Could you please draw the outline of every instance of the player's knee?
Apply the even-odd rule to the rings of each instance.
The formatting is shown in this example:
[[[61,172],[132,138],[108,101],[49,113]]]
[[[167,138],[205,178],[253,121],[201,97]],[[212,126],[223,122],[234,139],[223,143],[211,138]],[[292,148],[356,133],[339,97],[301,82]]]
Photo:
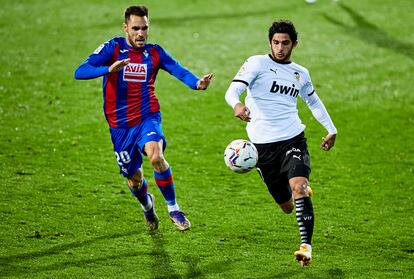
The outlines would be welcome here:
[[[134,189],[134,190],[138,190],[142,187],[143,183],[143,176],[141,172],[139,171],[132,176],[128,178],[128,187]]]
[[[162,154],[159,154],[155,155],[155,154],[149,158],[152,165],[153,165],[154,169],[160,172],[165,171],[168,167],[168,165],[164,158]]]
[[[292,191],[295,197],[298,197],[309,196],[308,189],[309,184],[306,178],[299,178],[301,179],[296,179],[293,181],[291,181],[291,185]]]

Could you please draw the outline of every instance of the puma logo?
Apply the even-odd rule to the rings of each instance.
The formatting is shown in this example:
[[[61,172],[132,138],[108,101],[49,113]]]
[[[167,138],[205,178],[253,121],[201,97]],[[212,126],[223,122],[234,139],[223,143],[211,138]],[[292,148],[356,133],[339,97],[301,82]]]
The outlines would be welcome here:
[[[292,155],[293,158],[297,158],[295,159],[301,160],[301,155]]]

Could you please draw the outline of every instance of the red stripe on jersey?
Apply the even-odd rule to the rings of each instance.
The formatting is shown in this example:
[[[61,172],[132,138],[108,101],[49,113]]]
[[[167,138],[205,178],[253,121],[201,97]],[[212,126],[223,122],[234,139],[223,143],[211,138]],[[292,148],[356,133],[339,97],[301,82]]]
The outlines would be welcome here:
[[[141,121],[141,113],[142,91],[142,82],[127,82],[127,107],[126,111],[128,127],[132,127],[138,125]],[[141,51],[133,50],[135,49],[130,49],[129,52],[130,63],[135,63],[142,64],[142,55]]]
[[[105,101],[104,99],[105,107],[105,115],[107,119],[109,126],[113,128],[117,128],[118,126],[116,114],[116,105],[117,87],[117,83],[118,73],[111,73],[106,76],[105,93]],[[119,51],[120,47],[119,44],[116,44],[110,64],[118,60]]]
[[[145,80],[146,76],[144,75],[138,75],[124,74],[124,78],[128,79],[137,80]]]
[[[170,186],[173,182],[173,180],[172,176],[170,176],[166,179],[159,179],[155,178],[156,184],[160,187],[165,187]]]
[[[150,50],[150,55],[152,59],[152,68],[151,75],[149,79],[149,83],[148,87],[150,96],[150,111],[153,112],[158,112],[160,109],[159,101],[155,95],[154,89],[154,85],[157,74],[160,67],[160,56],[158,52],[155,48],[151,47]]]

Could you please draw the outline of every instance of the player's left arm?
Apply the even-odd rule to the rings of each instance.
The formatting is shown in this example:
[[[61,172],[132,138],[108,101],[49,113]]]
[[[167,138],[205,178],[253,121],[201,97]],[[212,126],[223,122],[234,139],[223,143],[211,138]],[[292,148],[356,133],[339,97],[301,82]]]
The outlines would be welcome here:
[[[332,120],[323,103],[314,90],[308,94],[301,95],[304,100],[310,109],[313,115],[317,121],[323,125],[328,132],[328,135],[322,138],[322,142],[320,146],[322,150],[328,151],[334,146],[337,134],[337,130]]]
[[[158,46],[158,50],[160,51],[161,67],[163,69],[181,81],[189,87],[195,90],[205,90],[210,84],[214,74],[207,74],[200,78],[195,75],[190,71],[184,67],[167,52],[162,48]]]

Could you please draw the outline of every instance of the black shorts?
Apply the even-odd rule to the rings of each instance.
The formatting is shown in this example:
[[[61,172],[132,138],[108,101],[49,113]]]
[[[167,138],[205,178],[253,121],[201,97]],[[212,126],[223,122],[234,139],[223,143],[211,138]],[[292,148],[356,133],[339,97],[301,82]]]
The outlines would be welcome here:
[[[310,159],[307,147],[306,139],[303,132],[298,135],[288,140],[273,143],[261,144],[254,144],[257,149],[259,156],[257,166],[257,170],[268,188],[270,193],[278,204],[281,204],[288,201],[292,197],[292,192],[289,183],[289,179],[298,176],[309,178],[311,170],[310,165]]]

